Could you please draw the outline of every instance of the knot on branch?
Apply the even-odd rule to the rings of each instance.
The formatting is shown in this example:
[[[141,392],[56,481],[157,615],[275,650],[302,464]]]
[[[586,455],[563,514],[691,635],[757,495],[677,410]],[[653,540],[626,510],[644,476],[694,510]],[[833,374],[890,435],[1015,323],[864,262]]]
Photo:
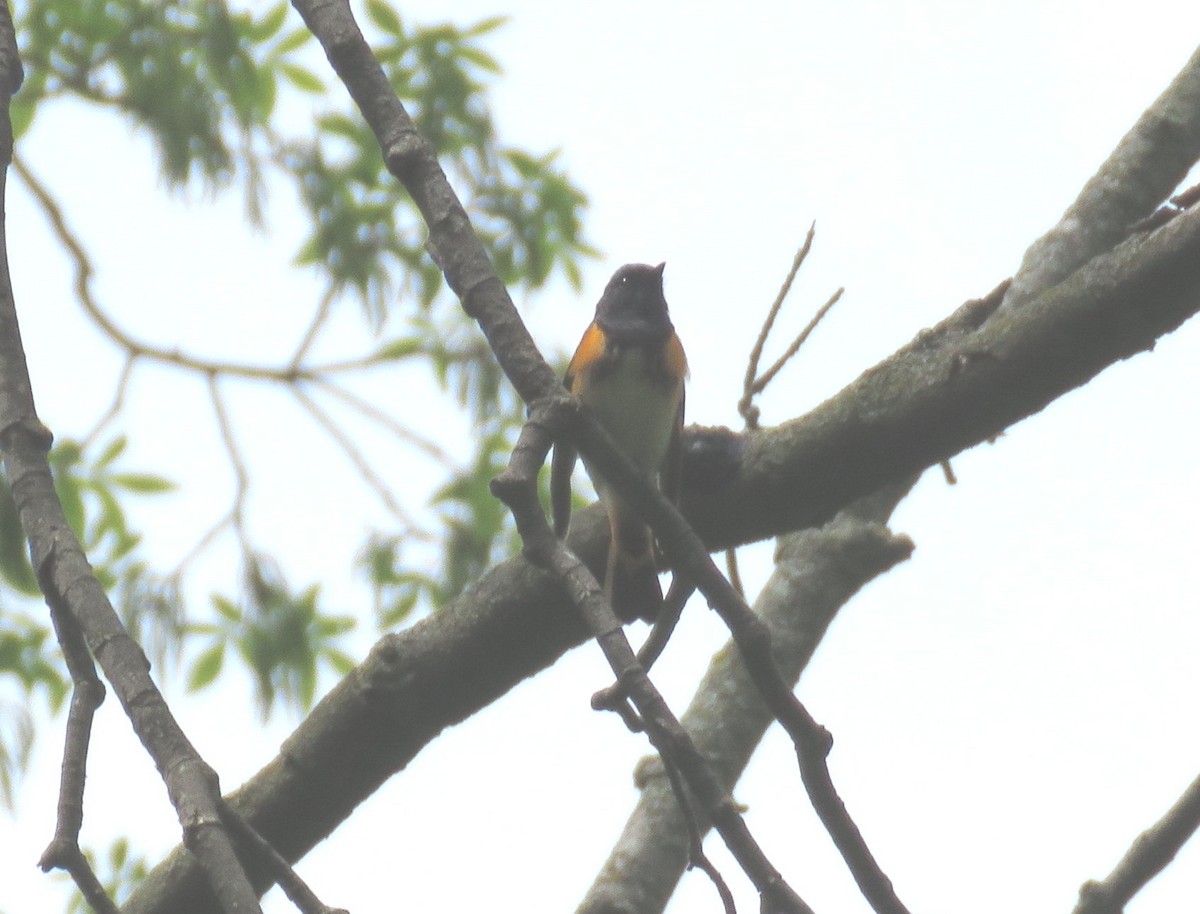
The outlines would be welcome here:
[[[35,448],[42,453],[48,453],[53,443],[53,434],[34,414],[22,416],[0,427],[0,451],[8,451],[23,445]]]
[[[399,133],[384,152],[384,158],[388,171],[398,178],[403,181],[417,165],[425,153],[426,145],[419,133],[414,128]]]

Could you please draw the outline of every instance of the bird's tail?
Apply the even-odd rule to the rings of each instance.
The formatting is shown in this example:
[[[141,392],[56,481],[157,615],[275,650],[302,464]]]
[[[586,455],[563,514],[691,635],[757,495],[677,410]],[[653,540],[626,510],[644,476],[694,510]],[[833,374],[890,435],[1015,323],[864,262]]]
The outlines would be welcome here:
[[[652,531],[641,521],[619,510],[610,514],[611,536],[605,585],[605,591],[618,617],[624,621],[630,621],[636,618],[652,621],[657,617],[663,603],[663,596],[657,572],[656,556]]]

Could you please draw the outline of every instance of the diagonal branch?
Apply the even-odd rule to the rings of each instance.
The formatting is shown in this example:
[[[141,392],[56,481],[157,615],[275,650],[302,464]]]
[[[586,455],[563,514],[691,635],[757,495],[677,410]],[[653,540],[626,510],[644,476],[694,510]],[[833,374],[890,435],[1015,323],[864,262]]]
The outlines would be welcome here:
[[[719,429],[690,429],[685,442],[683,509],[710,551],[824,523],[851,501],[1000,434],[1008,427],[1082,384],[1116,361],[1144,351],[1200,309],[1200,211],[1193,208],[1153,233],[1132,239],[1042,297],[1042,305],[1002,317],[994,312],[1004,288],[965,305],[804,417],[745,436]],[[586,633],[560,588],[519,557],[490,569],[468,592],[436,615],[380,640],[366,661],[324,698],[270,763],[230,798],[289,859],[296,859],[320,841],[391,775],[405,767],[444,728],[465,719],[585,640]],[[127,905],[128,912],[204,910],[204,879],[180,850],[150,875]],[[574,519],[568,545],[595,573],[603,570],[608,528],[601,509],[592,507]]]
[[[19,61],[7,4],[0,4],[0,151],[0,452],[40,584],[54,613],[69,614],[73,622],[55,625],[61,631],[78,632],[113,688],[137,734],[162,775],[182,826],[185,844],[196,855],[224,911],[251,912],[258,909],[256,896],[236,857],[233,843],[218,818],[221,801],[216,776],[188,741],[150,677],[147,658],[122,625],[69,526],[54,487],[47,456],[53,438],[37,417],[21,339],[7,260],[7,228],[2,209],[12,142],[9,100],[19,81]],[[76,657],[73,678],[88,689],[89,674],[80,655]],[[68,763],[76,764],[84,747],[76,743]]]
[[[1127,133],[1053,229],[1032,245],[1027,251],[1004,303],[1004,308],[1020,308],[1070,275],[1092,258],[1109,250],[1128,237],[1135,224],[1151,214],[1177,187],[1200,156],[1200,49],[1197,50],[1174,80]]]
[[[709,549],[716,550],[823,523],[849,502],[987,440],[1123,359],[1144,351],[1200,310],[1200,215],[1194,207],[1157,230],[1135,237],[1095,259],[1028,308],[1001,315],[996,310],[1005,288],[965,305],[804,417],[742,437],[726,430],[691,430],[685,443],[684,510]],[[587,637],[559,585],[518,557],[493,568],[452,605],[408,630],[383,637],[366,661],[324,698],[271,761],[230,799],[288,859],[297,859],[326,836],[361,802],[449,725],[462,721]],[[144,881],[126,907],[127,912],[204,910],[211,898],[193,861],[178,849]],[[582,511],[568,544],[594,571],[602,569],[608,536],[602,510]],[[338,42],[352,40],[338,20],[340,5],[315,10],[304,4],[306,18],[327,15]],[[474,309],[484,296],[502,296],[502,287],[464,280]],[[390,161],[404,162],[404,133],[388,129]],[[465,224],[465,215],[441,209],[448,230]]]
[[[526,404],[533,408],[562,399],[557,378],[534,344],[438,162],[432,147],[421,137],[363,37],[347,3],[295,0],[295,5],[359,107],[379,143],[389,170],[403,183],[430,228],[429,251],[468,314],[478,322],[499,364]],[[595,418],[585,411],[575,413],[577,421],[563,427],[566,435],[652,528],[672,566],[697,586],[730,629],[763,697],[794,743],[802,775],[819,814],[869,901],[878,912],[906,912],[886,876],[880,871],[857,828],[833,788],[825,758],[831,745],[829,737],[791,692],[773,663],[769,633],[713,563],[698,536],[672,503],[616,449]],[[754,866],[746,869],[765,900],[771,896],[770,885],[787,886]],[[569,566],[555,563],[556,572],[565,577]]]
[[[823,527],[781,537],[777,567],[761,593],[755,610],[771,628],[776,660],[788,681],[794,684],[838,611],[861,586],[907,558],[913,546],[907,537],[894,535],[883,526],[896,503],[907,493],[907,486],[892,486],[849,507]],[[655,759],[641,763],[636,778],[642,794],[620,837],[577,911],[584,914],[621,910],[653,913],[663,910],[687,864],[687,835],[669,785]],[[732,644],[728,644],[716,655],[681,722],[729,790],[737,781],[772,719]]]
[[[523,542],[525,554],[539,567],[544,567],[563,583],[571,600],[607,657],[624,694],[634,703],[640,715],[642,726],[667,765],[679,772],[700,805],[760,894],[763,910],[787,914],[811,914],[811,910],[790,888],[753,838],[727,789],[722,785],[647,676],[645,669],[637,660],[617,618],[594,577],[581,562],[551,531],[537,496],[537,476],[553,442],[551,429],[579,409],[563,396],[557,401],[542,401],[523,428],[507,470],[493,481],[492,492],[510,508]]]
[[[1171,862],[1182,847],[1200,827],[1200,778],[1196,778],[1167,813],[1153,826],[1137,838],[1129,850],[1109,876],[1102,882],[1090,881],[1081,888],[1079,902],[1073,914],[1121,914],[1130,900]]]

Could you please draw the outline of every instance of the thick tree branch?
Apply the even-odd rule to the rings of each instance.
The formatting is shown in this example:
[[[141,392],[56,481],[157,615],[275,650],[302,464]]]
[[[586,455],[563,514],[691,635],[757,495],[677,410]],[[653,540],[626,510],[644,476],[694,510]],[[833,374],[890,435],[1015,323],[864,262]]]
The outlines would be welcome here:
[[[684,512],[712,551],[823,523],[849,502],[996,436],[1015,422],[1084,383],[1114,362],[1152,348],[1155,340],[1200,310],[1200,213],[1192,209],[1152,234],[1130,240],[1044,296],[1043,306],[995,316],[1003,286],[987,298],[968,303],[805,417],[746,436],[723,430],[690,429],[685,449]],[[328,834],[362,801],[445,727],[464,719],[587,637],[560,588],[521,558],[498,565],[450,607],[405,631],[383,638],[362,665],[327,695],[271,762],[230,799],[288,859],[296,859]],[[177,852],[152,874],[128,905],[127,911],[206,911],[202,884],[189,861]],[[603,512],[594,508],[577,515],[568,545],[595,572],[602,570],[608,537]]]
[[[1130,239],[1040,297],[1038,307],[996,313],[1003,286],[987,298],[967,304],[808,415],[785,425],[742,437],[723,430],[693,431],[688,438],[683,508],[709,549],[719,549],[822,523],[851,501],[980,443],[1093,377],[1111,363],[1145,350],[1200,309],[1200,215],[1193,208],[1151,234]],[[238,807],[291,860],[308,850],[444,727],[462,720],[584,639],[584,628],[571,614],[561,588],[517,558],[487,573],[475,588],[437,616],[381,641],[366,661],[321,702],[272,763],[233,796]],[[367,113],[384,138],[388,164],[418,185],[413,192],[439,238],[467,236],[465,248],[439,242],[453,285],[476,317],[508,302],[502,286],[488,279],[486,260],[462,213],[440,196],[432,180],[437,164],[423,157],[417,135],[401,123]],[[204,910],[203,890],[188,862],[176,853],[146,881],[127,910]],[[336,55],[358,32],[345,33],[341,2],[297,4],[306,20],[334,33],[329,53],[336,66],[353,67]],[[600,569],[606,534],[598,512],[583,512],[569,545],[594,570]],[[538,363],[507,365],[523,396],[557,383]],[[376,98],[392,96],[381,73],[353,91],[373,111]],[[489,339],[528,338],[519,321],[503,321],[489,330]],[[475,670],[473,678],[456,675],[463,667]]]
[[[1093,257],[1109,251],[1128,236],[1135,223],[1149,216],[1159,204],[1168,198],[1200,156],[1200,53],[1198,49],[1175,79],[1128,132],[1054,228],[1028,249],[1003,305],[1005,309],[1021,307],[1074,272]]]

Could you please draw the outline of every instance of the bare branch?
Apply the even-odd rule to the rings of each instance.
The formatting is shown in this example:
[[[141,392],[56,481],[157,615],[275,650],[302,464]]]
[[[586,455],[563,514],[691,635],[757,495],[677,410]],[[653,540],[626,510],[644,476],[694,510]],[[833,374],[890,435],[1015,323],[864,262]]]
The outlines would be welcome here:
[[[1134,895],[1167,866],[1200,826],[1200,778],[1196,778],[1174,805],[1156,824],[1139,836],[1111,874],[1102,882],[1090,881],[1081,888],[1079,901],[1073,914],[1120,914]]]
[[[303,914],[347,914],[345,910],[331,908],[323,903],[281,854],[268,842],[245,820],[227,804],[222,805],[222,820],[238,840],[266,863],[274,879],[288,897]]]
[[[235,490],[233,502],[228,516],[245,551],[249,551],[244,526],[244,508],[249,489],[249,474],[235,437],[230,419],[220,392],[216,375],[211,373],[208,377],[208,388],[221,439],[235,476]]]
[[[682,508],[711,551],[821,524],[852,501],[992,437],[1121,359],[1142,352],[1200,309],[1200,214],[1191,209],[1166,225],[1103,256],[1046,295],[1042,305],[1005,316],[995,314],[1004,286],[963,306],[804,417],[742,437],[726,429],[689,429],[685,435]],[[269,841],[287,837],[289,859],[296,859],[321,840],[393,773],[404,768],[437,733],[487,705],[588,637],[558,584],[518,557],[493,568],[461,597],[435,615],[382,639],[365,662],[328,694],[288,741],[280,755],[237,792],[239,811],[257,821],[270,821]],[[128,914],[162,910],[190,914],[212,904],[195,864],[179,849],[150,875],[126,905]],[[575,514],[568,545],[594,572],[604,569],[609,528],[602,509],[594,507]]]
[[[305,357],[328,319],[335,296],[335,287],[330,287],[322,297],[312,321],[308,326],[289,363],[289,368],[298,372]]]
[[[818,310],[815,315],[774,364],[756,380],[752,387],[751,396],[763,391],[786,364],[793,358],[822,320],[844,294],[844,288],[838,288]]]
[[[756,428],[758,424],[758,415],[751,410],[760,359],[768,337],[797,274],[811,249],[815,236],[815,221],[808,230],[805,241],[794,257],[793,262],[775,299],[768,311],[758,336],[751,350],[743,383],[743,395],[738,404],[738,409],[749,428]]]
[[[720,429],[690,430],[685,445],[684,510],[709,549],[719,549],[823,522],[849,502],[992,437],[1116,362],[1146,349],[1200,309],[1200,216],[1190,211],[1096,259],[1017,315],[996,313],[1005,286],[964,306],[803,418],[745,437]],[[237,793],[239,810],[271,821],[269,839],[286,835],[289,855],[299,856],[328,834],[352,808],[415,756],[445,726],[459,721],[560,656],[587,636],[558,584],[517,558],[496,567],[451,606],[407,630],[384,637],[364,663],[327,695],[272,762]],[[505,320],[503,288],[486,269],[486,257],[471,236],[465,213],[447,198],[438,168],[405,119],[396,115],[387,78],[374,74],[343,3],[296,2],[382,139],[388,164],[406,182],[431,224],[431,244],[473,316],[486,315],[489,340],[527,339],[519,322]],[[207,902],[203,881],[182,851],[177,851],[145,880],[126,910],[192,912]],[[569,545],[593,569],[603,568],[608,531],[600,510],[579,513]],[[504,356],[523,396],[558,387],[552,371],[521,356]],[[478,672],[466,681],[462,668]]]
[[[374,490],[388,510],[409,528],[416,526],[409,514],[404,510],[396,496],[370,464],[362,452],[346,433],[299,385],[293,388],[294,395],[314,419],[333,439],[357,469],[367,485]]]
[[[913,545],[906,537],[894,535],[883,526],[890,512],[907,491],[907,487],[895,486],[855,503],[822,528],[780,537],[776,570],[761,591],[755,610],[771,629],[776,660],[789,683],[795,683],[835,615],[862,585],[907,558]],[[612,851],[578,909],[578,914],[623,910],[646,912],[661,911],[669,900],[688,859],[686,833],[660,766],[655,760],[643,760],[635,779],[643,794]],[[705,758],[710,760],[726,788],[732,790],[772,719],[732,642],[717,653],[681,722]]]
[[[563,395],[538,402],[523,428],[507,469],[493,481],[492,490],[511,510],[528,559],[554,573],[588,625],[609,662],[623,694],[637,707],[645,733],[668,765],[678,771],[708,819],[713,824],[763,899],[764,910],[805,914],[811,910],[787,884],[754,840],[727,790],[723,789],[639,664],[612,609],[591,572],[551,531],[537,496],[537,477],[560,425],[572,420],[587,420],[577,404]]]
[[[1136,222],[1149,216],[1162,201],[1168,198],[1200,156],[1200,50],[1196,51],[1176,78],[1128,132],[1053,229],[1028,248],[1004,303],[1005,309],[1022,307],[1070,275],[1091,259],[1111,249],[1127,238]]]
[[[67,871],[91,907],[99,914],[116,914],[116,906],[97,878],[79,845],[79,836],[83,821],[83,801],[89,748],[94,715],[104,699],[104,687],[97,675],[82,632],[75,617],[56,600],[48,600],[52,621],[72,679],[73,691],[68,713],[55,834],[38,862],[43,872],[58,868]],[[43,592],[50,594],[54,592],[48,581],[43,583]]]
[[[313,383],[348,406],[387,430],[398,439],[416,448],[430,458],[447,466],[453,466],[455,462],[451,455],[433,440],[404,425],[384,411],[350,391],[326,378],[316,378]]]
[[[93,426],[91,430],[84,436],[81,447],[85,451],[95,443],[99,435],[118,414],[123,407],[130,381],[137,360],[135,355],[127,355],[109,407]]]

